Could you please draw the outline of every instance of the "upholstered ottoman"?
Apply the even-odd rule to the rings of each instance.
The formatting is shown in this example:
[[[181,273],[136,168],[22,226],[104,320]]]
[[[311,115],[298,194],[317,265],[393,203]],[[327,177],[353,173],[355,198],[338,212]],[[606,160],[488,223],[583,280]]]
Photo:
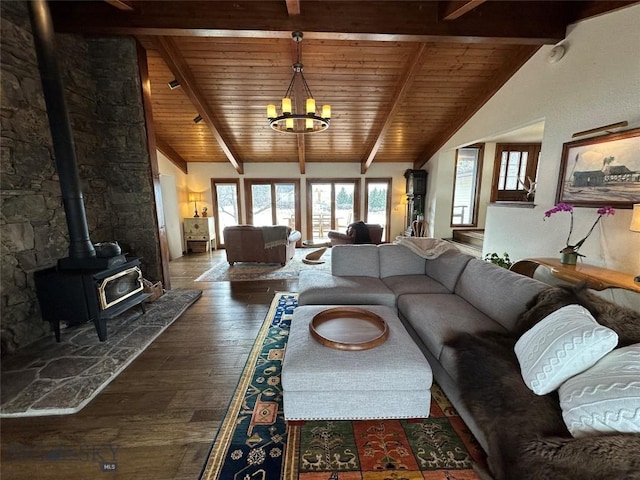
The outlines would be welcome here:
[[[431,368],[421,351],[410,337],[393,309],[385,306],[367,305],[361,307],[383,318],[388,325],[389,335],[385,342],[371,349],[354,351],[339,350],[322,345],[310,335],[309,324],[317,313],[336,306],[309,305],[296,307],[292,318],[290,335],[285,352],[281,377],[283,393],[284,417],[288,421],[325,419],[329,420],[348,419],[425,418],[429,416],[432,378]]]

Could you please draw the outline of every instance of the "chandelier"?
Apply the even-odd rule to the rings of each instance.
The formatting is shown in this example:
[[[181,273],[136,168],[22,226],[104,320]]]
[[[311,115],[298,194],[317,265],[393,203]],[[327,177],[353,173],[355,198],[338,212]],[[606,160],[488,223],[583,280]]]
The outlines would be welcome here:
[[[292,67],[294,72],[291,81],[281,102],[281,114],[278,115],[275,104],[271,104],[267,106],[267,115],[270,127],[274,130],[280,132],[301,134],[322,132],[329,127],[331,114],[331,107],[327,104],[322,106],[321,115],[316,111],[316,103],[314,98],[302,72],[304,67],[301,61],[301,44],[303,36],[302,32],[293,32],[292,37],[297,45],[297,59]],[[301,100],[292,97],[295,93],[295,85],[299,78],[306,96],[305,109],[305,113],[296,113],[291,106],[300,107],[291,100]]]

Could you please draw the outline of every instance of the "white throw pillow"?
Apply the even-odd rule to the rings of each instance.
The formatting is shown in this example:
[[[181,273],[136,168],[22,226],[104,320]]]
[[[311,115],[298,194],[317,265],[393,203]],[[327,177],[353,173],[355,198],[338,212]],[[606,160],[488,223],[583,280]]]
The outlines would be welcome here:
[[[574,437],[582,437],[590,434],[613,433],[640,433],[640,343],[612,351],[589,369],[571,378],[561,385],[559,389],[560,402],[563,418],[568,429]]]
[[[567,379],[589,368],[617,345],[618,337],[614,331],[598,324],[588,310],[579,305],[569,305],[555,311],[546,317],[521,336],[514,349],[520,365],[523,379],[526,385],[536,394],[543,395],[555,390]]]

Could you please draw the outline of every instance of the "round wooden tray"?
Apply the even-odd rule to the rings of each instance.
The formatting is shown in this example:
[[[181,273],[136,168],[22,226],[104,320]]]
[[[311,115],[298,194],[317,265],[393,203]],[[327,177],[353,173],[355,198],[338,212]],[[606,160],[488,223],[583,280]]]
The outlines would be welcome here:
[[[356,307],[335,307],[323,311],[315,315],[309,325],[310,335],[323,346],[341,350],[364,350],[373,348],[385,342],[389,334],[389,330],[385,321],[379,316],[367,310]]]

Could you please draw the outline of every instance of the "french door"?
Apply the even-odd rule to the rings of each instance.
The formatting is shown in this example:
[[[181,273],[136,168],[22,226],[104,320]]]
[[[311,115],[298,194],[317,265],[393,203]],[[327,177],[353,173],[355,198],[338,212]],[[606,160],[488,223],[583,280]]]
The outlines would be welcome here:
[[[366,195],[365,200],[366,204],[365,208],[366,212],[365,223],[379,224],[383,226],[383,234],[382,239],[389,242],[389,227],[391,208],[391,179],[365,179],[365,185]]]
[[[245,181],[245,194],[249,207],[247,212],[248,216],[248,223],[256,226],[283,225],[299,230],[300,214],[299,180],[250,179]]]
[[[344,233],[349,224],[359,220],[360,179],[314,179],[307,182],[307,238],[317,242],[323,242],[328,240],[328,231],[337,230]]]
[[[225,242],[223,234],[223,230],[227,226],[242,224],[240,215],[241,209],[239,194],[239,183],[237,179],[212,179],[213,209],[216,212],[215,217],[216,237],[218,240],[218,245],[224,246]]]

